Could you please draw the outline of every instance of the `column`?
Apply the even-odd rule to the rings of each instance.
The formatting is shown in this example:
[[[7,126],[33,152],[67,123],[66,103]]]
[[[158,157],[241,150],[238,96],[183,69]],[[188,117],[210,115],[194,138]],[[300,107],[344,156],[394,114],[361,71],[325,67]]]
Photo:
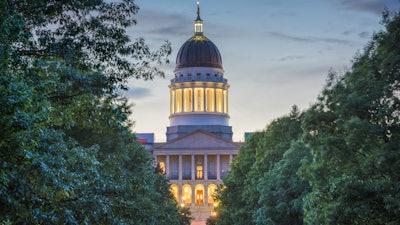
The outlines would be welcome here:
[[[216,88],[213,88],[213,93],[214,91],[213,95],[214,94],[213,98],[214,96],[214,103],[213,106],[214,104],[213,112],[217,112],[216,107],[217,109],[216,100]]]
[[[204,202],[205,206],[208,206],[208,187],[206,184],[204,187],[204,196],[203,194]]]
[[[194,88],[190,89],[192,90],[191,93],[192,91],[191,95],[192,93],[192,112],[196,111],[195,110],[195,97],[196,97],[195,93],[195,89]]]
[[[179,178],[177,179],[182,180],[182,167],[183,169],[182,162],[182,156],[180,153],[179,156],[178,162],[179,164],[178,163],[179,170],[178,174],[179,172]]]
[[[230,165],[232,164],[233,160],[233,155],[231,154],[229,154],[229,164],[228,171],[230,171],[231,166]]]
[[[208,159],[207,161],[208,157],[207,154],[204,154],[204,164],[203,168],[204,180],[208,180]]]
[[[220,180],[220,155],[221,154],[217,153],[217,180]]]
[[[195,156],[193,153],[191,156],[191,179],[194,180],[195,180]]]
[[[182,198],[183,196],[183,187],[180,183],[180,185],[178,185],[178,205],[181,206],[182,206],[183,202]]]
[[[169,166],[170,162],[170,156],[168,155],[166,155],[166,169],[165,167],[166,171],[166,175],[169,177],[170,173],[169,174],[170,164]]]
[[[207,110],[207,97],[206,88],[203,88],[203,108],[204,106],[203,111],[206,112]]]
[[[191,204],[193,207],[196,203],[196,195],[195,190],[196,192],[195,187],[191,186],[192,192],[192,199]]]

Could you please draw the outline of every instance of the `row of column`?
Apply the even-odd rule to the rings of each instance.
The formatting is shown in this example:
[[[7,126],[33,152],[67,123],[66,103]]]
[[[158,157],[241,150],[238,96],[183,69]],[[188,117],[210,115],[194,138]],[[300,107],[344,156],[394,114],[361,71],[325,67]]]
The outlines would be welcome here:
[[[211,196],[214,194],[217,188],[217,184],[210,184],[208,185],[198,184],[195,186],[191,186],[190,184],[186,184],[182,185],[172,184],[171,186],[171,190],[173,194],[178,202],[178,203],[183,205],[190,204],[194,205],[197,204],[202,204],[207,205],[211,203],[211,204],[215,203]],[[197,195],[201,195],[201,197],[199,196]]]
[[[216,88],[184,88],[180,89],[171,89],[170,94],[170,114],[185,112],[209,112],[228,113],[228,92],[226,89]]]
[[[208,180],[208,154],[204,154],[204,161],[202,169],[203,177],[204,180]],[[191,154],[191,180],[195,180],[196,176],[196,171],[195,154]],[[178,154],[178,180],[182,180],[183,165],[182,160],[182,154]],[[217,175],[217,180],[220,180],[221,178],[220,174],[221,170],[221,160],[220,158],[221,154],[216,154],[217,168],[216,167]],[[170,155],[166,154],[165,167],[165,173],[168,177],[170,174]],[[233,160],[233,154],[229,154],[229,162],[228,169]]]

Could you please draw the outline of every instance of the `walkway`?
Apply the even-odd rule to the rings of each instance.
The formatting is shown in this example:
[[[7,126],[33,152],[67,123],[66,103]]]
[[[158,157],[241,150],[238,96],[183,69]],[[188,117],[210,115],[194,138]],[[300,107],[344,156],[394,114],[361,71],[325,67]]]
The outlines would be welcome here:
[[[193,221],[192,220],[191,225],[206,225],[206,221]]]

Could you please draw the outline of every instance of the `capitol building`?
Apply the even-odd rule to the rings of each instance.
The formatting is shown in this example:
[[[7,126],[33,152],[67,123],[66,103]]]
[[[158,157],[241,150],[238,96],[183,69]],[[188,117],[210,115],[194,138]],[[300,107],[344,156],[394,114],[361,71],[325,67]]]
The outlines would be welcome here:
[[[174,77],[169,85],[170,113],[169,119],[170,123],[166,131],[166,143],[152,143],[154,139],[150,134],[137,134],[138,139],[147,147],[171,183],[171,190],[180,206],[187,206],[196,220],[205,220],[213,214],[214,204],[213,196],[218,185],[222,184],[222,178],[226,176],[229,171],[230,165],[237,154],[242,142],[234,142],[232,128],[229,124],[229,82],[224,76],[224,71],[220,52],[215,44],[205,36],[203,31],[204,27],[203,21],[200,17],[200,8],[197,4],[197,17],[194,22],[194,35],[187,40],[181,47],[176,58],[176,65],[174,71]]]

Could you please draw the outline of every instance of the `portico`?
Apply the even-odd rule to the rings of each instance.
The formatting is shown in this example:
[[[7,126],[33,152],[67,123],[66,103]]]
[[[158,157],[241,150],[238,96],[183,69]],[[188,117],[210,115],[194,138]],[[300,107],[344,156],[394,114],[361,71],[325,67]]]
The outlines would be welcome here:
[[[213,195],[218,186],[222,183],[221,179],[227,175],[231,164],[238,152],[239,147],[241,143],[235,143],[202,130],[201,129],[173,140],[156,146],[152,149],[153,155],[164,173],[170,179],[171,185],[171,191],[175,197],[179,205],[189,207],[195,212],[204,211],[203,214],[209,216],[214,206],[214,202]]]

